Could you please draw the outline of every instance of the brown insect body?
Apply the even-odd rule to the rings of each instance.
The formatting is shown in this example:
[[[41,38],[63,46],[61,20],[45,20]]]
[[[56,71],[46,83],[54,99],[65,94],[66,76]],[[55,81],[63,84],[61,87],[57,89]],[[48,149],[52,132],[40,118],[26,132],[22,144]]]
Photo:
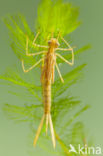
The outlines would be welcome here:
[[[57,49],[58,43],[56,39],[51,39],[51,41],[49,41],[49,46],[48,53],[47,53],[45,58],[44,60],[44,64],[42,77],[41,80],[42,78],[43,92],[43,96],[44,110],[45,114],[46,114],[50,113],[51,101],[51,83],[54,82],[54,71],[56,59],[55,50],[56,47]]]
[[[54,82],[54,71],[56,59],[55,50],[56,45],[55,47],[56,43],[57,45],[57,41],[56,39],[52,39],[50,44],[49,47],[48,52],[45,57],[44,61],[44,65],[42,73],[42,77],[41,80],[42,78],[43,92],[43,97],[44,97],[43,101],[44,105],[44,109],[45,113],[50,113],[50,108],[49,108],[51,105],[51,83]],[[47,109],[46,107],[47,105]]]
[[[53,145],[55,148],[55,138],[54,134],[53,125],[52,123],[50,111],[51,107],[51,83],[54,82],[54,71],[56,59],[55,50],[55,48],[57,48],[59,44],[58,43],[57,39],[53,38],[48,42],[49,46],[48,51],[46,55],[45,54],[44,65],[42,69],[41,83],[42,83],[43,96],[44,112],[44,116],[42,117],[46,119],[46,134],[47,132],[48,124],[50,124],[50,128],[52,137]],[[37,131],[37,136],[39,136],[38,133],[40,131]],[[37,140],[35,141],[34,139],[34,144],[35,144]],[[43,123],[41,121],[41,127]]]
[[[34,141],[34,147],[36,144],[41,131],[42,125],[43,127],[44,119],[46,119],[46,132],[47,134],[48,124],[50,125],[50,129],[52,138],[53,146],[55,147],[56,145],[54,132],[53,125],[50,112],[51,108],[51,85],[54,81],[54,76],[55,66],[57,70],[59,75],[62,82],[64,82],[64,81],[61,74],[58,66],[56,62],[56,57],[58,57],[64,61],[68,64],[72,66],[74,63],[74,55],[72,47],[63,39],[65,38],[60,37],[63,42],[69,47],[67,48],[58,48],[59,45],[58,40],[59,39],[54,38],[50,38],[52,39],[48,42],[48,46],[40,45],[35,43],[36,40],[39,34],[39,32],[38,32],[33,41],[33,45],[37,47],[44,48],[48,48],[48,52],[47,49],[45,52],[44,50],[36,53],[28,53],[28,38],[27,36],[26,47],[26,56],[33,56],[43,54],[45,54],[45,57],[42,58],[31,67],[29,69],[25,69],[24,65],[24,61],[22,59],[22,67],[24,72],[28,72],[38,65],[39,63],[43,61],[42,72],[41,77],[42,91],[43,95],[44,113],[37,131]],[[55,51],[58,51],[56,50],[65,51],[71,51],[72,53],[72,62],[70,62],[63,57]]]

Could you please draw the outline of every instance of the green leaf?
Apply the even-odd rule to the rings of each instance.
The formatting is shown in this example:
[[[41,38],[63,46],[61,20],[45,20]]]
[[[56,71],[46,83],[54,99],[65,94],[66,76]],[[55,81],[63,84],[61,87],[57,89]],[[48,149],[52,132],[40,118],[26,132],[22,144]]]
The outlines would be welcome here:
[[[77,106],[80,105],[80,101],[78,100],[74,97],[69,96],[67,97],[61,98],[57,100],[52,103],[52,111],[51,109],[53,121],[55,124],[56,126],[58,124],[60,120],[62,120],[65,114],[68,113]]]
[[[61,135],[66,128],[67,127],[75,120],[78,116],[89,108],[91,107],[88,105],[87,105],[85,106],[74,114],[71,118],[71,119],[67,121],[69,122],[65,122],[67,123],[63,125],[61,131]]]
[[[37,30],[39,28],[42,32],[42,37],[45,38],[50,32],[54,32],[54,34],[56,37],[59,32],[64,36],[70,33],[76,29],[80,24],[77,19],[78,19],[78,15],[79,13],[78,8],[74,7],[69,3],[64,2],[61,0],[52,1],[50,0],[43,0],[39,6],[38,9],[38,13],[37,22],[36,20],[37,26],[36,25]]]
[[[10,82],[12,84],[17,85],[23,87],[25,87],[29,92],[35,96],[35,98],[36,98],[41,101],[41,97],[40,99],[39,94],[41,87],[39,86],[34,85],[36,84],[32,84],[28,82],[27,82],[20,77],[19,73],[18,73],[15,71],[16,72],[9,70],[3,75],[0,75],[0,79],[5,80],[8,82]]]
[[[37,121],[39,119],[40,119],[37,114],[36,112],[38,107],[39,108],[42,106],[40,105],[34,105],[34,104],[30,106],[26,105],[22,106],[11,105],[9,104],[5,104],[4,108],[3,109],[7,114],[9,118],[14,120],[18,122],[25,122],[23,121],[28,122],[34,121],[33,120],[35,117]]]
[[[91,47],[91,45],[89,44],[87,45],[86,45],[81,48],[77,50],[74,49],[74,54],[76,60],[77,58],[77,56],[82,53],[90,49]],[[60,51],[57,53],[59,53],[67,60],[71,60],[72,59],[72,55],[70,51],[68,52],[64,52]],[[57,62],[58,64],[63,63],[65,63],[62,59],[58,59],[57,57]]]
[[[70,36],[70,33],[74,31],[80,24],[79,20],[78,22],[79,9],[71,4],[62,0],[42,0],[38,8],[38,15],[35,21],[36,25],[35,26],[35,30],[31,30],[25,18],[20,14],[13,16],[9,16],[4,19],[6,25],[9,30],[9,34],[11,39],[11,47],[13,51],[21,62],[23,58],[25,65],[28,68],[37,62],[43,56],[39,55],[35,57],[26,57],[26,48],[27,35],[29,39],[28,44],[28,53],[33,53],[44,50],[43,49],[34,47],[32,43],[34,38],[38,31],[40,31],[40,34],[37,39],[35,43],[42,45],[47,45],[48,40],[50,39],[52,34],[57,38],[58,34],[64,37],[65,35],[69,40]],[[76,122],[77,117],[78,117],[85,111],[90,107],[87,105],[81,105],[81,101],[68,92],[68,89],[73,85],[77,83],[81,79],[83,75],[82,71],[87,64],[82,64],[64,75],[63,74],[64,81],[63,85],[58,78],[52,86],[52,102],[51,111],[53,122],[54,127],[56,130],[56,137],[61,147],[57,147],[55,152],[50,149],[49,143],[51,138],[51,136],[45,137],[44,133],[45,129],[45,125],[43,128],[41,133],[39,147],[44,151],[50,152],[51,151],[53,155],[66,156],[74,156],[74,154],[68,152],[68,147],[70,143],[76,144],[77,143],[83,144],[83,140],[85,136],[84,127],[83,123],[79,122]],[[19,122],[29,122],[32,127],[31,127],[33,134],[33,138],[37,128],[42,116],[43,112],[42,95],[41,96],[42,90],[42,86],[38,85],[35,79],[31,83],[30,81],[31,75],[33,78],[33,72],[28,76],[29,82],[21,76],[20,72],[13,70],[8,70],[4,75],[0,75],[0,79],[4,80],[8,83],[4,83],[6,84],[15,85],[20,87],[24,87],[27,93],[31,96],[37,100],[29,101],[29,105],[25,104],[22,106],[18,106],[6,104],[4,107],[4,110],[10,119]],[[89,49],[91,45],[86,45],[81,48],[74,51],[75,56],[79,56],[83,52]],[[72,59],[71,58],[71,52],[65,52],[59,51],[60,54],[68,60]],[[15,88],[15,91],[9,91],[14,95],[23,97],[22,91],[18,93]],[[57,59],[58,64],[65,63],[61,59]],[[63,42],[59,39],[62,48],[66,47]],[[46,143],[45,145],[44,140]]]
[[[81,71],[86,65],[87,64],[82,64],[84,65],[81,65],[77,67],[76,68],[65,75],[63,76],[64,82],[65,83],[61,83],[61,81],[60,80],[56,80],[53,86],[53,97],[55,94],[55,97],[57,97],[61,95],[63,93],[72,85],[76,83],[77,83],[78,79],[80,79],[81,75],[82,77],[82,72]]]

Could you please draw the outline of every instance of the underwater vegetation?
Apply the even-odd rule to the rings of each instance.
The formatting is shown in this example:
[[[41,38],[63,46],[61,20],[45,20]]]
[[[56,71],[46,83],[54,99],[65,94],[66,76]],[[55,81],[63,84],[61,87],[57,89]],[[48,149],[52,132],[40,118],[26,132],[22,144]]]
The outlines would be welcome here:
[[[44,125],[40,135],[40,139],[37,144],[42,151],[42,153],[46,151],[48,155],[70,156],[81,155],[81,154],[69,153],[69,146],[70,144],[74,145],[75,149],[77,149],[77,145],[80,144],[84,147],[85,141],[88,146],[90,144],[86,138],[85,129],[84,125],[81,121],[77,121],[78,117],[85,111],[90,107],[88,105],[81,103],[81,100],[76,97],[69,91],[71,87],[80,81],[83,77],[83,70],[87,63],[84,63],[71,69],[68,66],[69,71],[64,71],[62,75],[65,83],[62,83],[57,75],[55,77],[55,81],[52,87],[52,101],[51,112],[56,138],[57,146],[55,150],[52,149],[50,138],[50,135],[46,136],[45,133],[45,125]],[[30,67],[40,59],[40,55],[32,57],[34,56],[27,57],[25,52],[26,46],[26,37],[28,34],[29,40],[28,47],[29,53],[33,53],[41,50],[41,47],[34,47],[32,44],[34,37],[39,30],[40,34],[37,39],[36,43],[46,45],[51,36],[52,31],[54,33],[54,37],[57,37],[59,32],[60,32],[62,36],[68,40],[68,42],[71,42],[70,34],[80,26],[80,21],[78,21],[79,11],[77,7],[72,6],[72,4],[61,0],[42,0],[38,7],[38,12],[36,20],[35,18],[35,23],[34,30],[31,30],[24,16],[20,14],[13,16],[9,16],[3,20],[8,28],[11,41],[11,47],[13,51],[17,57],[20,63],[23,58],[26,66]],[[29,78],[25,79],[21,72],[18,68],[9,69],[2,75],[0,75],[0,79],[4,80],[5,84],[14,86],[14,89],[10,92],[14,95],[18,96],[18,98],[26,99],[27,103],[21,106],[8,104],[5,103],[4,110],[8,115],[9,118],[15,121],[22,122],[28,122],[31,127],[32,134],[31,135],[31,145],[33,144],[33,140],[39,123],[41,119],[43,111],[42,96],[42,88],[40,82],[40,78],[41,66],[37,66],[38,71],[34,69],[28,74],[25,75]],[[85,45],[79,49],[77,48],[74,49],[74,55],[77,56],[90,48],[90,45]],[[59,52],[66,60],[71,60],[71,53],[67,52]],[[25,91],[25,93],[20,92],[16,91],[15,86],[19,86],[20,90],[22,87]],[[61,59],[56,60],[61,69],[64,63]],[[63,44],[61,40],[59,40],[61,47],[65,48],[64,42]],[[38,75],[38,83],[35,77],[35,75]],[[33,154],[36,152],[34,150]],[[33,79],[33,81],[30,80]]]

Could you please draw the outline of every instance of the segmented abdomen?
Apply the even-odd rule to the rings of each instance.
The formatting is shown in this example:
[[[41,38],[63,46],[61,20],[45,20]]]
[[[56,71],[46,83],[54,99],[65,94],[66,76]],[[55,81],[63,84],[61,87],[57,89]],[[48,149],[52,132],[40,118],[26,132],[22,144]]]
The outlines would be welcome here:
[[[42,80],[43,94],[43,98],[44,110],[45,114],[51,113],[50,112],[51,104],[51,82],[52,74],[54,63],[54,59],[53,55],[48,52],[46,56],[44,61],[44,65],[42,73]]]
[[[43,85],[43,98],[44,110],[45,114],[49,114],[50,113],[51,103],[51,83],[47,81],[45,81]]]

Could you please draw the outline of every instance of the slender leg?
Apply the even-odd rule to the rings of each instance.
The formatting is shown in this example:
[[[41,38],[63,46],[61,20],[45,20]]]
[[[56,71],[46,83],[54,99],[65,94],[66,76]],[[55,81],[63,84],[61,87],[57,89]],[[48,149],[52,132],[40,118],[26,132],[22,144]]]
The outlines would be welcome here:
[[[43,68],[41,74],[41,84],[43,81],[43,77],[45,69],[46,68],[42,67]]]
[[[24,72],[28,72],[38,65],[44,58],[41,59],[31,67],[29,69],[25,70],[24,63],[23,59],[22,61],[22,67]]]
[[[29,56],[33,56],[38,55],[44,53],[46,53],[46,51],[44,51],[33,53],[28,53],[28,40],[29,40],[27,35],[26,46],[26,55]],[[37,38],[36,36],[35,38]]]
[[[34,44],[36,40],[40,33],[39,30],[35,37],[33,41],[33,45]]]
[[[62,82],[64,83],[64,81],[61,74],[58,66],[57,63],[55,64],[59,75]]]
[[[59,39],[60,35],[60,30],[57,37],[57,41]]]
[[[74,60],[73,58],[72,62],[70,62],[60,55],[61,54],[56,53],[56,56],[60,57],[60,58],[68,64],[72,66],[74,63],[73,59]]]
[[[33,45],[37,47],[44,48],[48,48],[48,46],[41,45],[37,44],[34,43]]]
[[[62,37],[61,38],[68,47],[72,49],[72,48],[66,40]]]
[[[48,48],[48,46],[40,45],[35,43],[35,42],[37,38],[40,33],[41,32],[38,32],[33,41],[33,45],[37,47],[46,48]]]
[[[56,50],[69,51],[73,52],[72,53],[72,62],[70,62],[61,56],[62,55],[57,54],[57,56],[58,56],[63,60],[70,65],[73,65],[74,63],[74,55],[73,48],[68,44],[70,43],[66,43],[68,42],[62,37],[61,38],[63,42],[64,40],[64,43],[69,47],[67,48],[57,48]]]
[[[40,52],[28,54],[25,55],[29,56],[33,56],[43,54],[47,52],[45,51],[40,51]]]
[[[72,48],[56,48],[56,50],[67,51],[72,51]]]

